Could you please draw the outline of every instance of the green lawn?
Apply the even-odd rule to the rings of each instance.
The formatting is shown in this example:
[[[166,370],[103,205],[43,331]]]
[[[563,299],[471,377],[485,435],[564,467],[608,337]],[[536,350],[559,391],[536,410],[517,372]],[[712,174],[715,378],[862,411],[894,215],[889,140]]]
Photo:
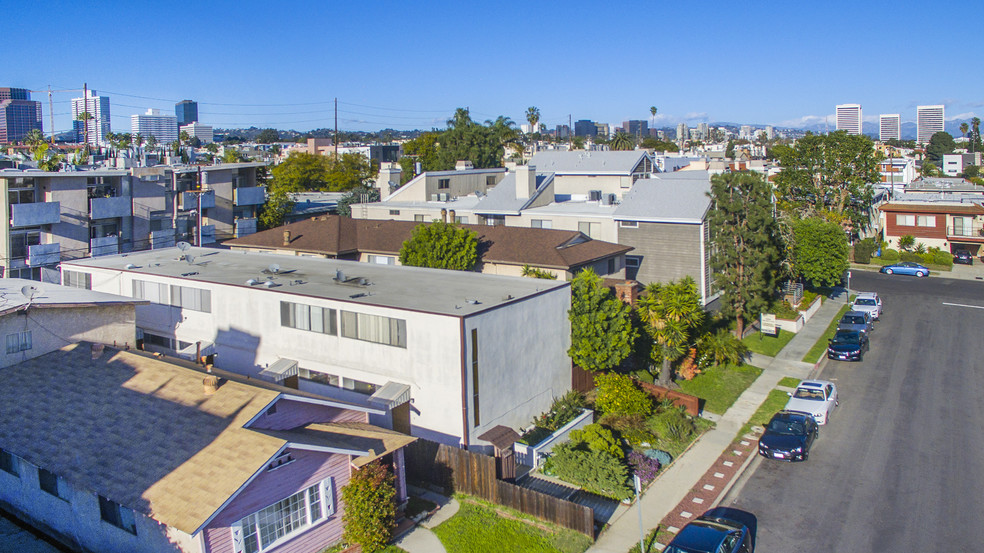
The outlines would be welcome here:
[[[577,532],[557,527],[551,531],[543,528],[553,526],[548,523],[532,519],[520,513],[510,512],[510,518],[502,516],[488,504],[471,497],[458,495],[460,509],[454,516],[433,530],[449,553],[502,553],[516,551],[535,553],[583,553],[591,544],[591,539]],[[532,523],[523,521],[528,518]]]
[[[783,408],[789,399],[788,393],[778,389],[774,389],[769,394],[766,399],[739,432],[738,436],[742,436],[748,432],[755,425],[762,426],[766,425],[774,414]]]
[[[841,318],[849,309],[849,305],[844,305],[831,322],[824,333],[807,353],[802,360],[808,363],[816,363],[825,353],[830,339],[832,339],[836,331],[839,322]]]
[[[791,377],[783,377],[778,384],[780,386],[794,388],[800,384],[801,380]]]
[[[775,357],[788,343],[795,335],[795,333],[780,329],[777,337],[762,334],[761,332],[756,332],[746,337],[741,341],[753,352],[771,357]]]
[[[689,381],[681,380],[677,381],[682,392],[705,400],[703,408],[710,412],[717,414],[723,414],[734,402],[741,393],[762,373],[762,369],[748,365],[737,366],[733,365],[714,366]]]

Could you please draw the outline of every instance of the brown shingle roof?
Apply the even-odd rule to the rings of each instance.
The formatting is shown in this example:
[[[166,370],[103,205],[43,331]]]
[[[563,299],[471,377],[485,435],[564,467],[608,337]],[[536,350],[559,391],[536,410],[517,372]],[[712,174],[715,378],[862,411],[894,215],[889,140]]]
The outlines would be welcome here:
[[[417,225],[430,223],[384,220],[361,220],[333,215],[290,224],[226,242],[228,246],[318,253],[338,257],[359,253],[398,254],[404,241],[410,239],[413,230]],[[591,239],[576,231],[500,226],[472,225],[459,225],[477,232],[481,262],[533,266],[569,270],[598,260],[623,254],[634,248]],[[283,242],[285,230],[291,233],[290,245],[285,246]]]
[[[922,204],[896,204],[886,203],[877,208],[884,212],[926,213],[968,214],[975,215],[979,215],[984,214],[984,207],[977,204],[949,205],[924,203]]]

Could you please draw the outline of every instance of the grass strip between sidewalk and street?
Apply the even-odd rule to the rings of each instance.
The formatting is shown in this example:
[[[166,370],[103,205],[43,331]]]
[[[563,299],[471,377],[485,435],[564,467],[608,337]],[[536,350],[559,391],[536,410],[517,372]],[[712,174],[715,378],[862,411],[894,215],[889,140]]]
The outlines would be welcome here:
[[[703,409],[716,414],[722,415],[751,384],[764,372],[760,368],[749,365],[735,365],[727,364],[712,367],[688,381],[684,380],[676,381],[682,392],[704,400]]]
[[[793,388],[797,387],[802,380],[791,377],[784,377],[779,381],[778,386]]]
[[[738,433],[738,437],[743,436],[749,432],[753,426],[764,426],[771,420],[772,416],[784,407],[789,399],[788,393],[779,389],[773,389],[764,401],[752,416],[741,429]]]
[[[768,335],[764,335],[758,331],[743,338],[742,342],[747,346],[750,351],[763,355],[771,357],[775,357],[789,342],[796,334],[786,330],[779,329],[779,335],[775,337]]]
[[[821,335],[813,346],[802,359],[802,361],[813,364],[817,362],[826,352],[829,340],[833,338],[839,323],[843,315],[850,309],[849,305],[844,305],[838,312],[829,325],[823,335]],[[856,298],[856,294],[851,296],[852,301]]]

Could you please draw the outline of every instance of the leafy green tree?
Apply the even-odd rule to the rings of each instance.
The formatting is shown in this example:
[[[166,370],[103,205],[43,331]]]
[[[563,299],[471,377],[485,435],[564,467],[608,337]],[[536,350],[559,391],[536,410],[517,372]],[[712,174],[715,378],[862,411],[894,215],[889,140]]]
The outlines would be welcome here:
[[[470,160],[476,168],[501,167],[504,153],[504,147],[501,137],[497,135],[497,130],[491,125],[487,126],[477,123],[470,118],[469,111],[463,108],[458,108],[452,118],[447,121],[448,127],[441,135],[439,140],[440,146],[438,150],[439,169],[444,170],[454,169],[457,160]]]
[[[623,500],[631,498],[633,494],[629,481],[628,469],[624,462],[608,453],[589,449],[585,443],[568,441],[554,447],[543,469],[564,480],[577,485],[590,492]]]
[[[325,156],[303,152],[293,152],[281,163],[273,167],[271,188],[281,189],[287,192],[298,192],[323,190],[328,188],[329,158]]]
[[[612,150],[622,150],[620,151],[631,150],[634,148],[634,138],[628,134],[620,130],[618,130],[609,142],[609,145]]]
[[[351,205],[356,204],[377,202],[381,199],[378,188],[361,185],[353,189],[337,202],[337,211],[340,216],[351,217]]]
[[[473,269],[478,259],[477,249],[478,241],[476,232],[458,226],[452,223],[434,222],[417,225],[413,230],[411,238],[403,243],[399,255],[399,259],[402,265],[466,271]]]
[[[967,166],[962,174],[963,178],[970,180],[980,177],[980,167],[974,165],[970,165],[972,166]]]
[[[652,362],[659,365],[659,384],[665,387],[671,386],[673,379],[671,364],[681,358],[696,339],[695,332],[701,325],[704,319],[704,313],[700,294],[693,279],[688,276],[680,280],[667,283],[651,283],[646,288],[646,292],[638,301],[637,313],[647,333],[653,342],[650,357]]]
[[[632,325],[630,307],[615,297],[608,288],[603,285],[602,280],[593,270],[587,269],[577,273],[572,282],[572,297],[569,318],[571,325],[571,346],[568,353],[574,363],[586,370],[594,372],[610,369],[617,366],[630,355],[637,333]]]
[[[941,167],[943,155],[950,154],[955,150],[956,146],[954,139],[948,132],[937,132],[932,135],[929,142],[926,147],[926,155],[928,160]]]
[[[938,169],[937,165],[931,161],[925,160],[922,164],[920,168],[920,174],[924,177],[933,177],[940,176],[941,173]]]
[[[642,148],[649,149],[656,151],[671,152],[678,152],[679,148],[675,143],[667,141],[662,141],[652,137],[647,137],[640,140],[640,145]]]
[[[376,167],[363,155],[358,153],[346,153],[337,157],[333,156],[322,156],[327,158],[326,190],[335,192],[350,190],[361,187],[370,187],[378,171]]]
[[[731,159],[735,159],[735,144],[734,140],[729,140],[726,147],[725,153],[725,157]]]
[[[973,117],[971,120],[971,152],[976,152],[981,151],[981,138],[979,129],[981,120],[977,117]]]
[[[354,471],[347,485],[342,488],[341,493],[345,508],[342,518],[344,523],[343,538],[348,544],[359,544],[363,552],[370,553],[383,550],[391,539],[396,517],[396,492],[393,475],[376,460]]]
[[[585,147],[585,138],[582,136],[574,136],[571,140],[571,145],[572,149],[579,150],[583,150]]]
[[[159,144],[157,139],[154,135],[150,135],[152,136],[147,137],[146,142],[147,148],[152,151],[156,150],[156,149]]]
[[[797,221],[793,224],[795,244],[794,248],[796,272],[799,276],[815,286],[832,286],[838,284],[849,265],[848,258],[849,247],[844,229],[840,224],[819,218],[808,218]]]
[[[289,193],[283,190],[272,190],[268,192],[268,197],[266,202],[262,207],[259,213],[259,222],[263,229],[268,229],[275,228],[282,225],[287,216],[291,213],[295,205],[295,201],[291,197]]]
[[[645,417],[653,413],[653,404],[651,396],[637,387],[631,378],[627,375],[614,372],[596,374],[594,379],[597,390],[595,405],[604,413],[617,416],[630,415],[638,415]]]
[[[570,440],[577,442],[584,442],[590,450],[604,452],[620,459],[624,458],[625,453],[621,446],[619,441],[611,430],[600,424],[590,424],[579,430],[572,430],[569,434]]]
[[[826,135],[814,135],[810,133],[798,140],[794,148],[781,150],[780,162],[783,168],[775,178],[783,209],[806,217],[827,213],[851,220],[856,228],[867,228],[869,221],[868,215],[874,195],[873,183],[880,182],[879,163],[883,156],[875,150],[871,138],[861,135],[849,135],[844,130]]]
[[[277,130],[270,128],[264,129],[257,135],[256,141],[259,143],[266,144],[276,142],[280,139],[279,133]]]
[[[775,274],[780,255],[776,222],[773,216],[771,200],[772,188],[756,173],[727,173],[712,177],[712,208],[707,221],[711,230],[711,265],[716,286],[722,293],[722,312],[736,321],[738,338],[743,336],[745,321],[758,315],[768,304],[775,289]]]

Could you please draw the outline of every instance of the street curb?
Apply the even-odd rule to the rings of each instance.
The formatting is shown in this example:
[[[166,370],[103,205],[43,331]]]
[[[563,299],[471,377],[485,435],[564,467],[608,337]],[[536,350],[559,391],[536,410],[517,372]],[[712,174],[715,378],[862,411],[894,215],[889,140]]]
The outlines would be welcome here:
[[[758,455],[757,448],[756,448],[755,452],[747,457],[745,461],[728,483],[723,487],[720,493],[717,497],[711,504],[711,509],[718,507],[721,501],[726,497],[733,487],[746,471],[750,465]]]

